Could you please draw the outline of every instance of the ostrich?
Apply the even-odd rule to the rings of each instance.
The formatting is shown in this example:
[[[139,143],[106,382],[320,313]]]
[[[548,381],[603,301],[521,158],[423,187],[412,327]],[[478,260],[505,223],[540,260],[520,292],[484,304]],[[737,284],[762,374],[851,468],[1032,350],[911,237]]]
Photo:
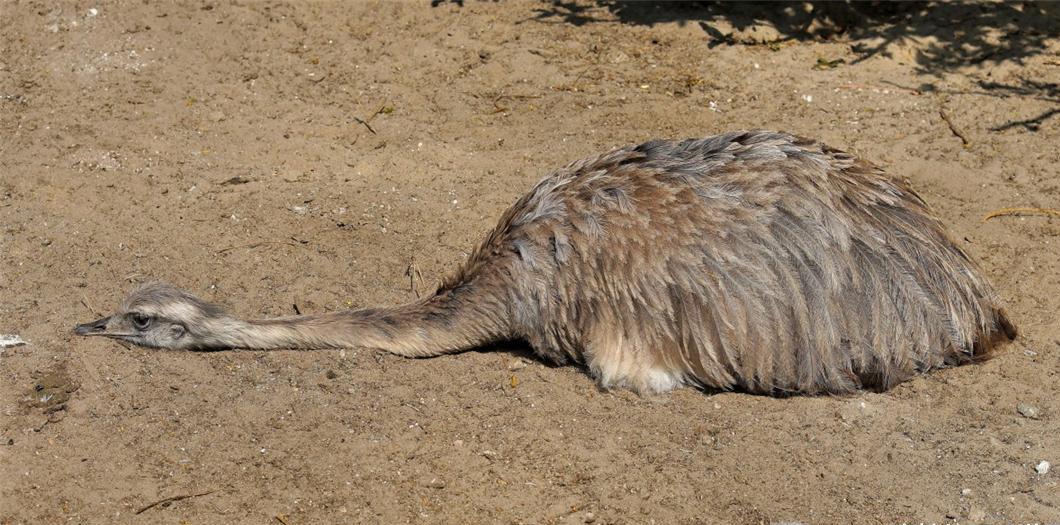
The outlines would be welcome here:
[[[407,305],[245,321],[172,286],[155,282],[132,291],[115,315],[75,327],[78,335],[111,337],[144,346],[177,350],[370,347],[409,357],[438,356],[509,339],[526,339],[539,357],[559,363],[582,363],[603,388],[626,387],[642,393],[662,393],[682,385],[776,395],[849,393],[861,389],[885,390],[919,372],[980,360],[1017,334],[990,286],[924,203],[905,183],[888,178],[880,168],[813,140],[772,131],[740,131],[699,139],[646,142],[577,161],[549,175],[513,205],[463,265],[430,296]]]

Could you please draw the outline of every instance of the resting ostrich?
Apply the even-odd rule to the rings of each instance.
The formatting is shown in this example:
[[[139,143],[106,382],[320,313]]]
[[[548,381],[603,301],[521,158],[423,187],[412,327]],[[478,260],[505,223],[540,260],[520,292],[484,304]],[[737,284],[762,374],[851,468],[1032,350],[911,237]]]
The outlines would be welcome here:
[[[665,392],[682,385],[780,395],[885,390],[919,372],[979,360],[1016,334],[993,290],[916,193],[871,164],[815,141],[777,132],[749,130],[684,141],[653,141],[577,161],[547,176],[505,212],[494,229],[455,274],[430,297],[401,306],[246,321],[167,284],[148,284],[132,292],[115,315],[76,327],[78,335],[111,337],[144,346],[177,349],[371,347],[410,357],[438,356],[508,339],[526,339],[540,357],[557,363],[582,362],[603,388],[624,387],[647,393]]]

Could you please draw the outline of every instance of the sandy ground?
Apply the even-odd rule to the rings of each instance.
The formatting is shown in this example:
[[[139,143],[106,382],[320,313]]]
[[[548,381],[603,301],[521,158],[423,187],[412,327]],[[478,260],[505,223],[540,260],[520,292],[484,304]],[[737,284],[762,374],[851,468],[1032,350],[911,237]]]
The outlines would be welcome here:
[[[0,13],[0,329],[30,342],[0,354],[0,523],[733,523],[1060,522],[1058,470],[1035,473],[1041,460],[1060,465],[1060,218],[982,216],[1011,206],[1060,207],[1060,53],[1058,4],[911,8],[871,23],[783,5],[768,8],[502,2],[259,3],[3,2]],[[401,303],[425,292],[461,262],[507,205],[555,166],[613,147],[660,137],[691,137],[744,128],[775,128],[812,136],[875,161],[914,184],[1003,294],[1023,336],[993,361],[918,378],[886,393],[789,399],[683,390],[655,398],[599,390],[582,370],[529,360],[525,348],[507,346],[428,360],[405,360],[369,350],[186,353],[155,351],[72,337],[70,327],[108,312],[135,282],[153,278],[170,281],[252,317]]]

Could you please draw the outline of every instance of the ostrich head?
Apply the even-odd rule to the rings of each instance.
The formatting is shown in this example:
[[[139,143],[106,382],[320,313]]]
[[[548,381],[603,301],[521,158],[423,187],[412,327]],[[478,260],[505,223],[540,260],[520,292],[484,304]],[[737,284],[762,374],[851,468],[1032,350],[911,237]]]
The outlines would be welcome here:
[[[164,283],[150,283],[135,289],[126,297],[117,313],[89,323],[78,325],[74,331],[77,335],[110,337],[146,347],[177,349],[201,348],[207,346],[204,334],[199,333],[201,329],[228,319],[222,309],[201,300],[181,290]]]

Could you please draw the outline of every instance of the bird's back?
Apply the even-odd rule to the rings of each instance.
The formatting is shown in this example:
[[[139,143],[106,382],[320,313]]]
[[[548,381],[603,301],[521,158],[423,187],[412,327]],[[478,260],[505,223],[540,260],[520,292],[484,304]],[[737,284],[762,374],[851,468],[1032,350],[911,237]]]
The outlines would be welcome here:
[[[947,237],[941,225],[915,193],[874,166],[816,142],[781,133],[754,130],[685,141],[655,141],[575,162],[547,177],[505,213],[501,221],[454,282],[481,280],[503,292],[516,334],[527,338],[538,352],[561,362],[571,359],[586,363],[605,386],[626,386],[645,391],[664,391],[681,384],[769,393],[845,392],[861,388],[887,388],[919,371],[970,361],[987,354],[997,340],[1015,336],[993,292],[968,257]]]

